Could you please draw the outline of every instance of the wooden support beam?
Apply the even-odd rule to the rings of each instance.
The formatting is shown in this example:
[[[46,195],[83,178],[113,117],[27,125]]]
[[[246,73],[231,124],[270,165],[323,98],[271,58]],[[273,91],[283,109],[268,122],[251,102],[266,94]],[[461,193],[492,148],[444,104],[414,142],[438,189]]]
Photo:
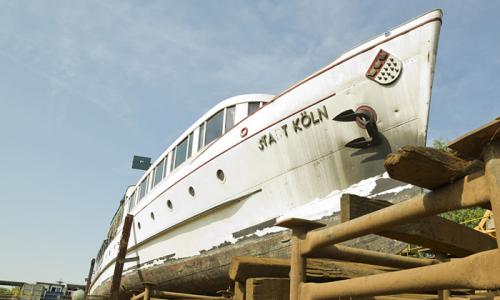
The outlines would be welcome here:
[[[95,258],[92,258],[89,270],[88,276],[86,279],[86,285],[84,293],[84,300],[87,300],[91,282],[93,270],[94,270],[95,260]]]
[[[438,300],[438,295],[434,294],[398,294],[394,295],[377,296],[355,297],[348,297],[352,300]],[[500,299],[495,299],[495,297],[500,298],[494,293],[478,293],[480,294],[451,296],[447,299],[452,300],[500,300]]]
[[[397,225],[403,224],[421,218],[435,215],[447,211],[476,206],[489,203],[489,191],[486,180],[482,172],[476,172],[466,177],[432,192],[415,196],[410,199],[346,222],[311,231],[306,234],[306,238],[300,249],[304,255],[317,248],[339,243],[368,234],[381,231],[386,230]]]
[[[140,293],[132,296],[131,299],[132,300],[136,300],[143,299],[146,292],[147,291],[144,291]]]
[[[212,296],[200,295],[184,293],[163,291],[153,290],[150,292],[151,300],[155,298],[162,299],[191,299],[212,300],[223,300],[228,298]]]
[[[386,229],[376,233],[382,236],[430,248],[438,252],[449,253],[459,257],[463,257],[475,253],[488,250],[495,249],[497,246],[495,239],[490,236],[457,223],[450,221],[438,216],[432,216],[416,221],[412,221],[403,225],[397,225],[389,229]],[[341,199],[341,222],[345,222],[354,219],[372,212],[393,205],[390,202],[381,200],[367,198],[349,194],[344,194]]]
[[[328,258],[345,261],[374,265],[396,268],[400,269],[403,268],[414,268],[439,263],[439,261],[434,259],[421,258],[417,258],[398,255],[370,250],[345,246],[338,244],[313,250],[308,256],[311,258]]]
[[[388,155],[384,162],[385,167],[391,178],[429,189],[435,189],[439,187],[452,182],[476,171],[482,170],[484,166],[482,162],[478,160],[469,161],[465,160],[445,151],[432,148],[412,146],[404,146],[399,150]]]
[[[480,158],[484,147],[488,144],[495,140],[500,138],[500,118],[496,118],[496,119],[475,130],[471,131],[460,137],[454,140],[449,143],[448,147],[457,152],[458,156],[470,159],[476,159]]]
[[[490,201],[492,208],[494,217],[495,227],[497,231],[500,229],[500,138],[489,144],[485,147],[484,155],[485,163],[486,161],[485,175],[489,184],[489,192],[491,196]],[[500,247],[500,234],[496,233],[496,238],[499,249]]]
[[[483,252],[448,262],[424,267],[385,273],[370,276],[325,283],[302,283],[300,299],[335,299],[341,297],[362,297],[367,296],[390,295],[400,293],[415,292],[444,289],[448,288],[453,289],[496,289],[500,288],[500,281],[498,277],[500,270],[500,251],[496,249]]]
[[[306,275],[307,281],[324,281],[324,279],[328,279],[333,280],[353,278],[389,272],[397,270],[397,269],[388,267],[359,263],[339,261],[328,259],[320,259],[308,258],[306,261]]]
[[[290,283],[289,278],[249,278],[246,282],[246,300],[289,300]]]
[[[395,295],[376,296],[358,297],[350,297],[350,300],[438,300],[438,296],[434,294],[399,294]]]
[[[112,280],[110,300],[119,300],[119,291],[123,269],[125,256],[126,256],[128,243],[131,229],[133,221],[133,215],[128,214],[125,218],[124,225],[123,224],[122,234],[119,245],[119,249],[117,257],[115,264],[115,267]]]
[[[356,297],[386,295],[401,293],[428,291],[443,289],[476,289],[487,290],[500,288],[500,281],[498,277],[500,270],[500,251],[496,249],[483,252],[466,257],[453,260],[445,263],[419,268],[391,272],[370,276],[325,283],[304,283],[301,288],[301,299],[332,299],[342,297]]]
[[[390,271],[394,271],[396,269],[387,267],[360,263],[345,262],[328,259],[311,258],[306,260],[306,275],[309,280],[316,280],[320,278],[333,280],[334,279],[341,279],[358,277]],[[239,282],[244,282],[250,278],[266,277],[281,278],[288,278],[290,270],[290,262],[288,259],[262,258],[242,256],[243,257],[234,257],[230,266],[229,273],[230,279]]]
[[[241,282],[237,281],[234,284],[234,291],[233,300],[245,300],[246,293],[245,286],[245,282]]]

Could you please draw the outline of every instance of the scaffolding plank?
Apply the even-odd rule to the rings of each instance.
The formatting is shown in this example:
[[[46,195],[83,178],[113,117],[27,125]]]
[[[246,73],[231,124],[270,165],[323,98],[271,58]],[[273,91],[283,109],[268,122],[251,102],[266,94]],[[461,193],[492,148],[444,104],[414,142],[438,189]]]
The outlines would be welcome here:
[[[449,152],[432,148],[412,146],[404,146],[399,150],[388,155],[384,162],[385,167],[391,178],[429,189],[435,189],[446,184],[453,182],[484,167],[482,162],[477,160],[468,161],[454,155]]]
[[[457,152],[459,156],[467,158],[472,158],[476,159],[480,157],[483,148],[487,144],[496,139],[500,138],[500,117],[474,130],[469,132],[462,136],[452,141],[448,145],[448,147]]]

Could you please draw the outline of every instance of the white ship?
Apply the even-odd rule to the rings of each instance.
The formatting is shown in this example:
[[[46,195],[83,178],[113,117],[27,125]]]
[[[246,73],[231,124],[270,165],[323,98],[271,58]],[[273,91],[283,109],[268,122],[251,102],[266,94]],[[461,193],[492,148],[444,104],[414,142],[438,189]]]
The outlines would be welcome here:
[[[152,282],[168,290],[175,290],[184,284],[195,292],[197,284],[190,270],[206,274],[200,277],[207,281],[213,279],[217,269],[223,275],[228,262],[220,257],[259,252],[271,256],[280,256],[280,247],[257,242],[265,240],[277,218],[299,214],[315,218],[339,209],[338,201],[318,202],[336,191],[342,190],[369,178],[379,178],[384,171],[382,161],[389,152],[407,144],[425,145],[432,84],[442,12],[435,10],[389,31],[347,52],[325,67],[277,95],[255,94],[237,96],[220,102],[195,122],[156,160],[135,185],[128,188],[123,201],[113,219],[108,235],[99,252],[91,279],[90,295],[107,295],[109,291],[125,214],[132,214],[134,218],[122,280],[122,287],[128,290],[142,287],[141,282]]]

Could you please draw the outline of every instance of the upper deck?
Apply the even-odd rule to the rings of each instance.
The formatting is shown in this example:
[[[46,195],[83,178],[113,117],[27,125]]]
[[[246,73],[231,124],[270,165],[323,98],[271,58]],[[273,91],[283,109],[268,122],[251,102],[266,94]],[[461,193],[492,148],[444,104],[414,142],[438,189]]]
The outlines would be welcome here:
[[[118,210],[113,217],[107,238],[111,241],[116,234],[119,226],[123,218],[123,213],[125,209],[129,212],[147,195],[149,191],[167,177],[178,168],[182,167],[186,161],[195,157],[229,130],[244,119],[255,112],[266,103],[270,101],[274,96],[266,94],[246,94],[229,98],[220,102],[213,107],[195,122],[174,141],[152,164],[136,184],[127,188],[124,198],[121,202]]]

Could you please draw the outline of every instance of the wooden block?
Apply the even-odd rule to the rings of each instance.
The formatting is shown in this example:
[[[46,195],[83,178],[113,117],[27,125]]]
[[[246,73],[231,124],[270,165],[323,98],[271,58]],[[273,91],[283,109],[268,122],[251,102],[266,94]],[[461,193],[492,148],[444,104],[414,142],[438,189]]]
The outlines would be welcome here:
[[[246,300],[287,300],[290,298],[289,294],[289,290],[290,284],[289,279],[283,278],[250,278],[246,280]]]
[[[308,231],[320,228],[326,226],[326,225],[320,222],[297,218],[290,218],[279,222],[274,225],[276,226],[283,227],[287,228],[292,229],[300,228],[306,231]]]
[[[457,152],[460,157],[471,159],[477,159],[481,157],[481,153],[484,146],[494,140],[500,138],[500,118],[496,118],[496,119],[475,130],[471,131],[449,143],[448,147]]]
[[[357,218],[361,216],[372,212],[392,205],[389,201],[374,199],[359,196],[352,194],[343,194],[341,197],[341,223]]]
[[[288,278],[289,268],[290,270],[290,264],[288,259],[269,258],[265,258],[245,256],[237,256],[232,258],[232,259],[228,274],[230,279],[234,281],[245,282],[248,278],[257,277],[265,277]]]
[[[391,178],[429,189],[434,189],[457,180],[476,171],[481,170],[484,166],[482,162],[477,160],[471,161],[465,160],[445,151],[432,148],[411,146],[404,146],[399,150],[388,155],[384,163],[386,169]]]
[[[458,257],[462,257],[479,252],[497,248],[496,240],[490,236],[457,223],[450,221],[438,216],[432,216],[412,222],[394,227],[377,233],[382,236],[434,249],[435,251],[452,254]],[[341,199],[341,209],[346,211],[341,211],[341,221],[344,222],[393,204],[389,202],[381,200],[367,198],[348,194],[344,194]]]

